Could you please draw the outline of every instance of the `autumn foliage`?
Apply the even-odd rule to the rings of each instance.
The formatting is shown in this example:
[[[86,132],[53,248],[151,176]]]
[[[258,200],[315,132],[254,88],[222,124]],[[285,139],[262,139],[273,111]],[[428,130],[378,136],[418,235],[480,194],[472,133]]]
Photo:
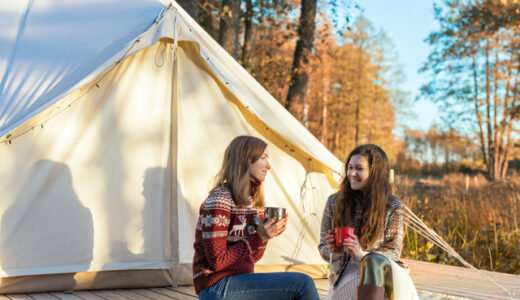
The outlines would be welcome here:
[[[399,87],[404,80],[392,42],[365,17],[351,18],[352,0],[298,0],[181,0],[180,4],[284,106],[333,153],[342,161],[356,145],[367,143],[378,144],[386,151],[396,175],[396,194],[471,263],[481,268],[516,273],[520,272],[518,263],[519,245],[518,210],[520,185],[518,173],[520,158],[518,138],[520,121],[520,2],[511,0],[440,0],[434,7],[438,30],[425,37],[432,50],[421,71],[430,78],[422,87],[420,96],[438,103],[442,121],[426,131],[400,127],[398,120],[411,116],[409,95]],[[451,258],[415,233],[408,230],[404,252],[407,257],[445,263],[455,263]],[[339,9],[346,11],[347,23],[338,22]],[[466,178],[472,178],[470,189]]]

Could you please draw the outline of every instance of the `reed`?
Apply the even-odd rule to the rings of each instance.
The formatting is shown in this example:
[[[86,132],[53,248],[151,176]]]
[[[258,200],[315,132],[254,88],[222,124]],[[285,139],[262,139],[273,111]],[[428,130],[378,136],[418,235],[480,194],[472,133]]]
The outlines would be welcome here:
[[[476,176],[469,178],[469,186],[467,177],[462,173],[447,174],[442,178],[416,178],[404,176],[397,176],[395,180],[395,194],[418,216],[431,228],[447,241],[462,257],[477,268],[520,275],[520,234],[518,221],[520,217],[520,176],[513,176],[508,181],[489,182],[482,176]],[[406,229],[404,238],[403,257],[407,258],[444,264],[459,265],[457,261],[441,249],[412,230]]]

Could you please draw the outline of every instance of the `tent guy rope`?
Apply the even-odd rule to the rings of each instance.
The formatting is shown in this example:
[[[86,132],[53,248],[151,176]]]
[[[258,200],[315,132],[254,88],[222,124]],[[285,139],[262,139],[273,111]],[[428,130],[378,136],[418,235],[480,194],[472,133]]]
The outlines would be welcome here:
[[[468,268],[475,271],[497,286],[509,295],[512,300],[514,293],[508,290],[502,285],[479,269],[475,267],[468,262],[459,254],[441,237],[433,230],[430,228],[417,216],[407,207],[403,205],[405,212],[405,220],[409,227],[439,247],[452,256]]]

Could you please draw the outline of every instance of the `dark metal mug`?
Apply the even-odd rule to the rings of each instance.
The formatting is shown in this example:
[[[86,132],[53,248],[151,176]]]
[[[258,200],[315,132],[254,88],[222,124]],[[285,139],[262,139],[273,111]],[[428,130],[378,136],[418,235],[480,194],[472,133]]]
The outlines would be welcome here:
[[[264,216],[266,216],[268,221],[272,219],[275,219],[275,221],[278,221],[284,218],[286,210],[285,208],[273,207],[266,207],[264,212]]]

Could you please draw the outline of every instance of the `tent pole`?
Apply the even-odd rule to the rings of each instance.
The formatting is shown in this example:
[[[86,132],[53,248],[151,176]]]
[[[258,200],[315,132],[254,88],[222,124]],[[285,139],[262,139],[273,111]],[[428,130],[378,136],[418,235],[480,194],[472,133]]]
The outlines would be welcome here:
[[[178,193],[177,186],[178,182],[177,178],[178,140],[178,124],[177,105],[178,93],[176,76],[177,70],[177,57],[176,40],[172,45],[171,52],[172,63],[171,84],[171,96],[170,100],[171,114],[170,139],[170,159],[171,179],[169,183],[170,189],[171,218],[170,228],[172,245],[171,246],[171,253],[173,260],[173,272],[172,284],[175,284],[176,278],[180,270],[179,250],[178,207]]]

